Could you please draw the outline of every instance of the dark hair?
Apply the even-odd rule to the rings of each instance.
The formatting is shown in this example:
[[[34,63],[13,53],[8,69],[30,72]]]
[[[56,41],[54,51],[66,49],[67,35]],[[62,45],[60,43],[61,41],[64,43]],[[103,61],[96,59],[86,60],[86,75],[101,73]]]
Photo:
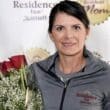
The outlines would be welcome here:
[[[59,12],[63,12],[67,14],[75,17],[81,21],[87,29],[88,27],[89,29],[89,19],[88,18],[85,10],[84,7],[77,2],[73,1],[65,0],[66,1],[62,1],[54,6],[51,11],[50,13],[49,20],[49,25],[48,32],[50,32],[51,33],[54,21],[56,16]]]

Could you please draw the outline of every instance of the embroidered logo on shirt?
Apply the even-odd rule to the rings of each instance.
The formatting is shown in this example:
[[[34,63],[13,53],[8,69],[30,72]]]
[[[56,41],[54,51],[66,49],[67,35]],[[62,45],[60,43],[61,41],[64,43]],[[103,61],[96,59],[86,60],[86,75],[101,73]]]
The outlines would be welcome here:
[[[97,97],[93,95],[90,91],[84,91],[82,92],[77,92],[76,96],[80,98],[80,103],[88,104],[92,104],[96,101]]]

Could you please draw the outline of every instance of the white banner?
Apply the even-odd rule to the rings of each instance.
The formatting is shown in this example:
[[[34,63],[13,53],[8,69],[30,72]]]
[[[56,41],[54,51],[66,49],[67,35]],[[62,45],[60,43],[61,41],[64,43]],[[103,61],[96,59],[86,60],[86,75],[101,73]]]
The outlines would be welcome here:
[[[29,49],[34,47],[41,48],[45,49],[52,54],[55,51],[53,43],[50,40],[48,34],[48,18],[50,10],[57,2],[62,1],[60,0],[30,0],[32,1],[26,0],[1,0],[0,3],[0,61],[2,61],[13,55],[22,53]],[[91,25],[91,32],[88,40],[87,41],[87,46],[90,50],[99,54],[103,57],[104,60],[109,61],[110,61],[110,31],[109,33],[110,25],[110,19],[108,16],[110,15],[110,11],[106,5],[105,4],[110,4],[110,3],[108,3],[108,0],[102,0],[94,1],[90,2],[91,0],[79,0],[85,7],[89,14],[89,17],[94,18],[95,22],[91,21],[93,25]],[[98,1],[104,1],[102,2],[98,3],[100,2]],[[104,9],[103,11],[101,10]],[[99,19],[100,18],[101,18],[103,19]],[[98,18],[99,20],[97,21]]]

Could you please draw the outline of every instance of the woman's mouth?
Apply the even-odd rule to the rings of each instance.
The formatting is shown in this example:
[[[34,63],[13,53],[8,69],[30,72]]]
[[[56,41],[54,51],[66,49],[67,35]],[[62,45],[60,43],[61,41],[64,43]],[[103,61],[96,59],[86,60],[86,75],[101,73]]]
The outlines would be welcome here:
[[[69,48],[67,47],[71,47],[77,43],[66,42],[64,43],[62,43],[64,47]]]

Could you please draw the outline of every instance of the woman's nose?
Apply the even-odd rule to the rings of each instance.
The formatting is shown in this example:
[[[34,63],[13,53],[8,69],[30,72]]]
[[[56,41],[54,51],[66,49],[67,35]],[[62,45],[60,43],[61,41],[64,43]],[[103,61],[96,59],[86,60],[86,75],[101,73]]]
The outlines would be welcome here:
[[[74,36],[74,32],[70,29],[68,29],[67,31],[66,29],[65,36],[67,38],[72,38]]]

